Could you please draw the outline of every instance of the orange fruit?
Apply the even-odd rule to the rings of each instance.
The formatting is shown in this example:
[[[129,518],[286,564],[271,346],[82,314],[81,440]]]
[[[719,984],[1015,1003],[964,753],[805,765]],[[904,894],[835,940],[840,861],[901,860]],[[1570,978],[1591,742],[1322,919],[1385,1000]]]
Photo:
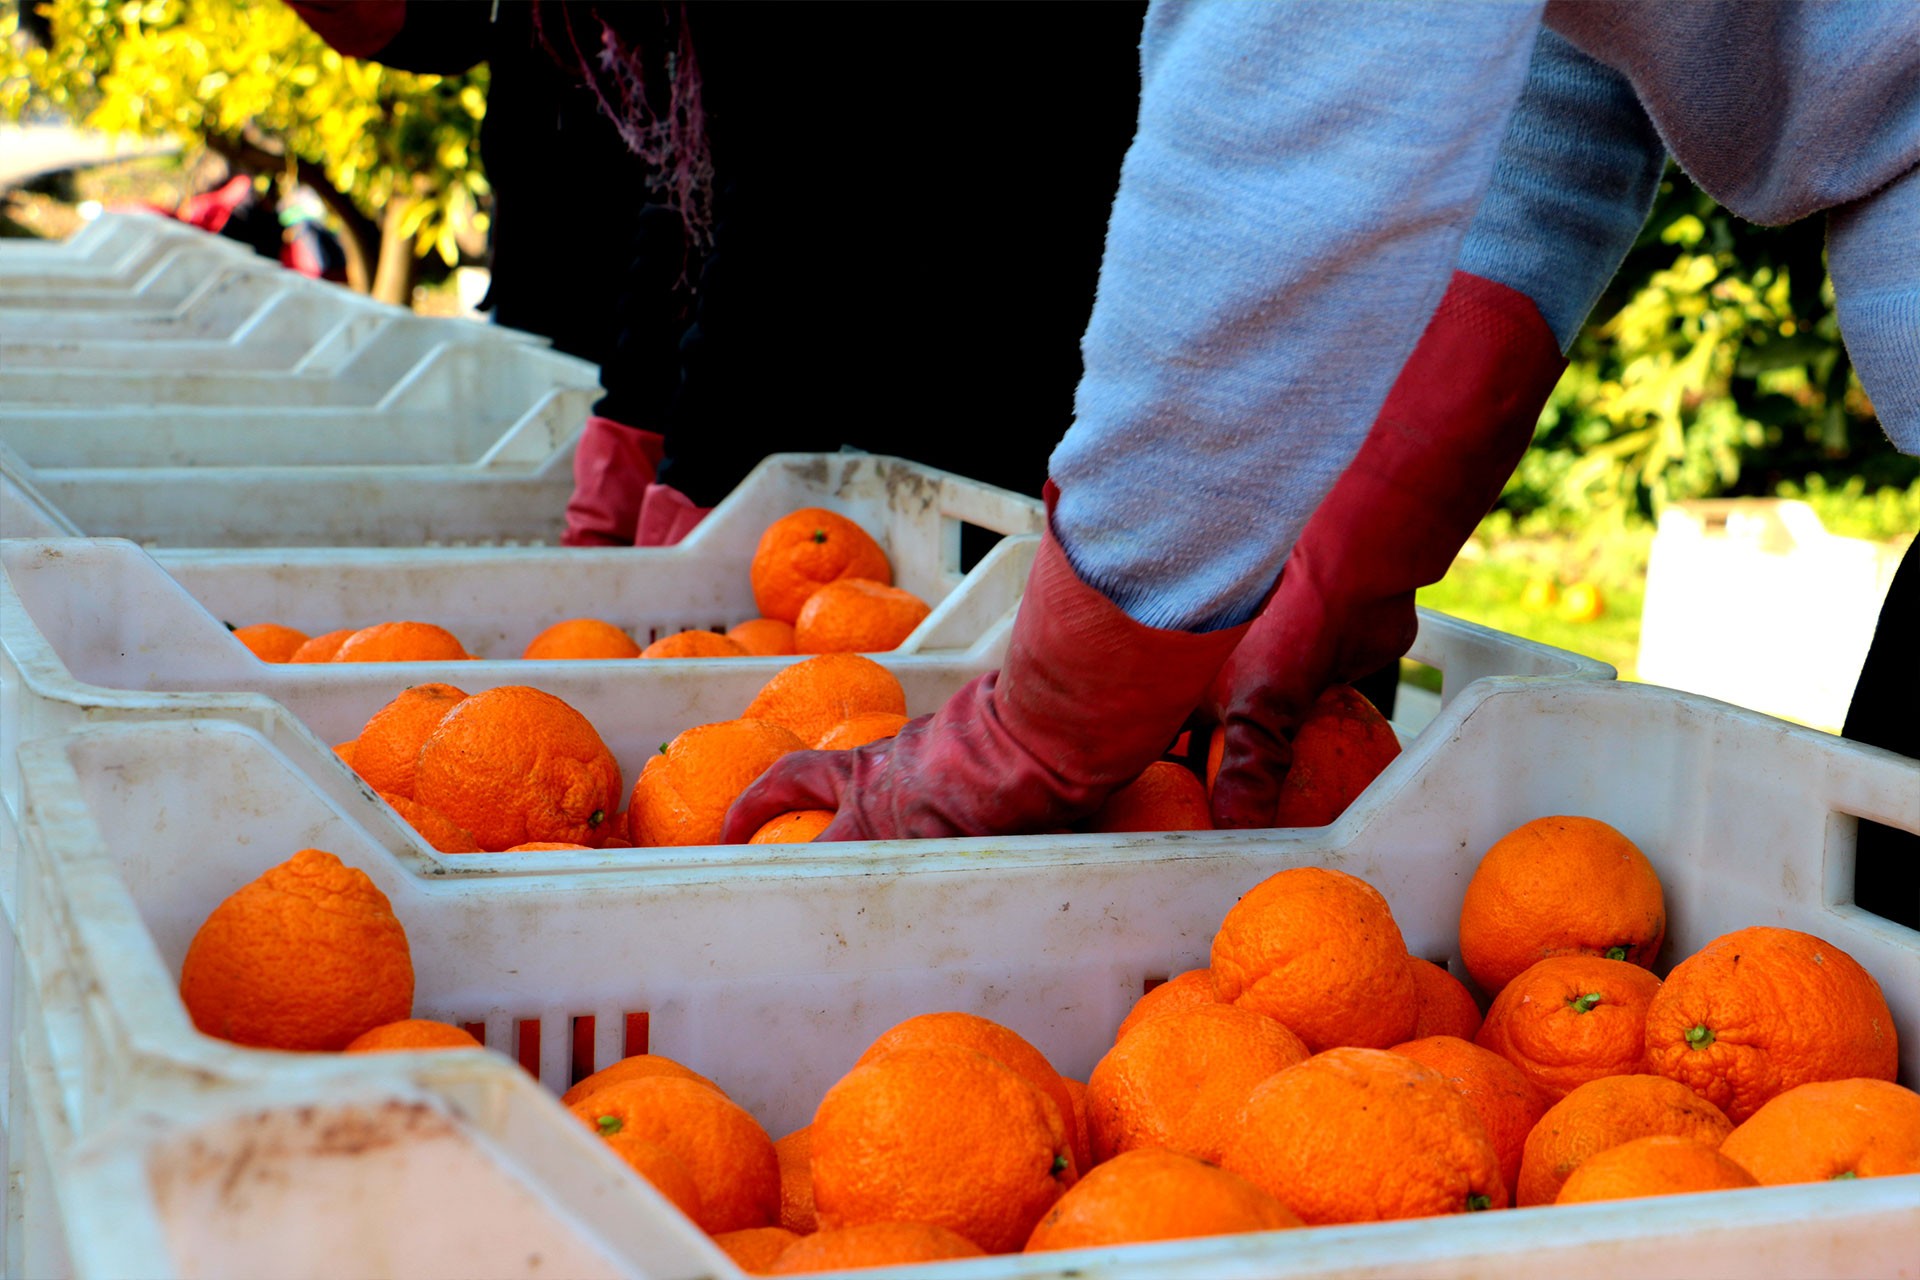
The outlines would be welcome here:
[[[571,1106],[591,1096],[596,1090],[633,1079],[664,1077],[691,1080],[726,1095],[713,1081],[666,1056],[650,1054],[638,1054],[623,1058],[583,1078],[564,1093],[561,1098],[563,1105]]]
[[[1215,997],[1273,1017],[1298,1035],[1313,1052],[1343,1045],[1379,1048],[1408,1040],[1418,1012],[1417,992],[1406,962],[1407,946],[1385,900],[1370,884],[1350,874],[1326,868],[1302,867],[1280,871],[1250,890],[1228,911],[1212,943],[1211,966]]]
[[[457,638],[439,626],[419,621],[395,621],[377,624],[358,630],[341,643],[331,660],[335,662],[374,662],[464,660],[471,657]]]
[[[1499,1158],[1503,1184],[1510,1188],[1517,1186],[1525,1139],[1552,1102],[1511,1062],[1465,1039],[1443,1034],[1414,1039],[1391,1049],[1440,1073],[1468,1100],[1480,1118]]]
[[[1471,977],[1492,995],[1539,959],[1567,953],[1598,955],[1651,968],[1664,938],[1666,922],[1663,893],[1654,868],[1640,849],[1613,827],[1592,818],[1561,815],[1532,820],[1499,839],[1482,858],[1467,887],[1460,917],[1459,936],[1462,959]]]
[[[1719,1107],[1678,1082],[1654,1075],[1606,1076],[1577,1087],[1547,1110],[1526,1138],[1514,1200],[1519,1207],[1554,1203],[1566,1178],[1590,1155],[1634,1139],[1661,1134],[1689,1138],[1717,1148],[1733,1127]]]
[[[1812,934],[1762,925],[1718,937],[1675,967],[1649,1006],[1645,1031],[1648,1068],[1689,1086],[1723,1109],[1737,1125],[1769,1099],[1802,1083],[1859,1077],[1894,1080],[1899,1066],[1897,1035],[1887,1003],[1875,979],[1848,954]]]
[[[725,635],[743,648],[748,654],[758,656],[781,656],[795,654],[794,631],[791,623],[769,618],[754,618],[730,628]]]
[[[628,811],[623,808],[611,817],[603,827],[599,847],[603,849],[626,848],[633,846],[629,834]]]
[[[1470,1041],[1474,1039],[1482,1024],[1483,1016],[1471,992],[1443,966],[1409,954],[1408,967],[1414,979],[1418,1003],[1415,1026],[1410,1039],[1419,1039],[1434,1036],[1451,1036]]]
[[[1272,1196],[1236,1174],[1179,1152],[1150,1148],[1130,1150],[1096,1168],[1063,1195],[1038,1223],[1024,1247],[1027,1253],[1291,1228],[1303,1225],[1295,1215]]]
[[[693,727],[681,733],[646,762],[629,798],[629,836],[638,848],[719,844],[727,811],[737,797],[780,757],[804,747],[804,743],[786,728],[762,720],[743,719]]]
[[[1052,1102],[1063,1124],[1070,1126],[1073,1107],[1070,1091],[1045,1055],[1017,1032],[995,1021],[964,1011],[944,1011],[917,1015],[896,1024],[874,1040],[855,1063],[860,1066],[902,1049],[935,1046],[952,1046],[976,1050],[1014,1071]]]
[[[778,1218],[779,1225],[800,1234],[810,1234],[818,1228],[813,1198],[811,1162],[811,1126],[805,1126],[776,1141],[775,1147],[780,1173],[780,1206]]]
[[[1116,1044],[1141,1022],[1161,1014],[1216,1003],[1211,970],[1203,967],[1186,971],[1158,984],[1140,997],[1119,1025],[1115,1035]]]
[[[349,768],[353,767],[358,746],[357,739],[333,745],[332,749]]]
[[[484,850],[497,851],[533,841],[596,844],[603,824],[617,811],[621,792],[620,769],[598,733],[583,715],[555,696],[526,686],[503,686],[467,697],[447,713],[422,744],[416,761],[414,799],[438,809],[474,835]]]
[[[1077,1172],[1093,1168],[1086,1083],[1062,1075],[1062,1081],[1068,1092],[1072,1109],[1069,1119],[1069,1136]]]
[[[705,1213],[698,1184],[685,1162],[671,1151],[632,1132],[619,1132],[605,1138],[606,1143],[625,1163],[686,1216],[697,1223]]]
[[[1237,1125],[1240,1109],[1255,1087],[1270,1076],[1311,1056],[1305,1044],[1281,1023],[1242,1007],[1211,1002],[1145,1020],[1104,1055],[1089,1076],[1087,1104],[1091,1149],[1096,1164],[1137,1148],[1160,1147],[1217,1164]]]
[[[901,1049],[855,1067],[825,1092],[811,1126],[811,1155],[816,1213],[822,1231],[882,1222],[928,1222],[953,1230],[990,1254],[1019,1250],[1037,1222],[1075,1178],[1070,1143],[1059,1107],[1013,1069],[975,1050],[949,1043]]]
[[[800,1234],[780,1226],[768,1226],[721,1233],[713,1237],[714,1243],[722,1249],[742,1271],[752,1274],[766,1274],[788,1248],[804,1237]]]
[[[843,721],[862,714],[878,712],[906,715],[906,697],[898,679],[872,659],[854,653],[813,656],[787,667],[770,679],[743,712],[743,718],[764,720],[787,728],[804,743],[813,743]]]
[[[342,628],[313,637],[297,648],[287,661],[294,663],[330,662],[345,641],[356,633],[357,628]]]
[[[1252,1090],[1221,1164],[1268,1192],[1309,1225],[1424,1217],[1503,1207],[1509,1202],[1497,1155],[1474,1108],[1442,1075],[1403,1055],[1373,1049],[1334,1048],[1273,1075]]]
[[[309,638],[305,633],[275,623],[261,623],[235,628],[231,634],[261,661],[276,664],[289,662]]]
[[[894,736],[909,722],[905,715],[891,712],[870,712],[854,715],[830,728],[813,743],[813,750],[838,750],[849,749]]]
[[[630,1132],[677,1155],[693,1175],[702,1205],[696,1224],[711,1234],[774,1224],[781,1199],[778,1163],[770,1136],[748,1112],[700,1081],[660,1075],[629,1079],[599,1088],[570,1106],[574,1114],[603,1137]]]
[[[979,1246],[951,1230],[933,1223],[883,1221],[817,1232],[793,1244],[765,1274],[788,1275],[934,1262],[983,1256]]]
[[[1645,1037],[1647,1009],[1662,984],[1651,972],[1626,962],[1579,954],[1546,957],[1514,978],[1492,1002],[1476,1043],[1510,1060],[1554,1102],[1578,1086],[1603,1076],[1638,1073],[1646,1070]]]
[[[1803,1084],[1776,1095],[1735,1128],[1720,1150],[1765,1185],[1920,1173],[1920,1093],[1879,1078],[1853,1078]]]
[[[1292,737],[1292,760],[1278,790],[1275,827],[1311,827],[1331,824],[1402,750],[1391,725],[1364,695],[1347,685],[1334,685],[1321,692]]]
[[[801,810],[787,813],[773,819],[761,827],[749,840],[749,844],[775,844],[811,842],[831,823],[835,815],[831,810]]]
[[[378,792],[412,798],[414,791],[415,769],[421,746],[447,713],[468,696],[463,690],[445,683],[426,683],[404,690],[369,719],[360,736],[354,759],[355,770]]]
[[[1212,830],[1212,823],[1206,788],[1190,770],[1175,762],[1162,760],[1151,762],[1140,775],[1111,795],[1083,824],[1088,832],[1107,833]]]
[[[381,792],[381,796],[430,847],[443,854],[465,854],[487,852],[472,834],[437,809],[402,796]]]
[[[346,866],[331,852],[305,848],[242,887],[214,908],[190,941],[181,969],[181,996],[198,1031],[243,1045],[290,1050],[339,1050],[370,1029],[410,1017],[415,979],[407,938],[386,897],[363,871]]]
[[[751,561],[749,573],[756,604],[764,617],[794,624],[808,598],[823,585],[849,576],[866,579],[891,585],[892,569],[882,548],[866,531],[849,519],[821,508],[802,508],[773,522],[763,533]]]
[[[929,604],[911,593],[884,583],[860,577],[842,577],[819,588],[806,599],[794,623],[794,641],[796,652],[813,654],[836,652],[883,652],[897,649],[931,612]]]
[[[457,1048],[483,1048],[482,1044],[464,1029],[439,1021],[423,1019],[407,1019],[372,1028],[357,1037],[345,1046],[344,1053]]]
[[[683,631],[659,638],[640,651],[639,657],[649,659],[678,658],[714,658],[747,656],[747,651],[739,643],[723,635],[709,631],[695,629]]]
[[[1733,1189],[1759,1185],[1751,1174],[1710,1144],[1671,1135],[1652,1135],[1623,1143],[1587,1157],[1567,1178],[1553,1203],[1568,1204]]]
[[[641,648],[626,631],[604,620],[583,617],[558,622],[545,629],[530,641],[520,657],[526,660],[562,660],[627,659],[639,656]]]
[[[575,850],[590,850],[593,846],[566,842],[534,841],[512,846],[502,852],[529,852]]]

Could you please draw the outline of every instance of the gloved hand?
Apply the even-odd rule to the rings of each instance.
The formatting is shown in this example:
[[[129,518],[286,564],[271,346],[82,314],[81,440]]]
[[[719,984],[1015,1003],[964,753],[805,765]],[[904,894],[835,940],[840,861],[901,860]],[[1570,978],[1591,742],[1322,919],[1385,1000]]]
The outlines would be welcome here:
[[[574,463],[575,489],[566,507],[566,525],[561,544],[569,546],[626,546],[633,545],[647,489],[651,486],[664,453],[664,438],[656,433],[627,426],[607,418],[590,415],[576,448]]]
[[[673,486],[654,483],[647,486],[640,511],[634,544],[638,546],[672,546],[680,542],[712,509],[699,506]]]
[[[1272,826],[1278,790],[1291,758],[1289,738],[1318,694],[1330,684],[1347,683],[1406,654],[1417,633],[1414,591],[1439,580],[1498,495],[1530,443],[1538,416],[1566,364],[1553,335],[1528,296],[1478,276],[1456,271],[1437,311],[1399,376],[1359,453],[1301,532],[1273,596],[1215,679],[1202,712],[1225,738],[1222,761],[1211,796],[1216,828]]]
[[[1246,626],[1200,634],[1154,629],[1135,622],[1076,575],[1051,531],[1042,538],[1002,670],[973,679],[932,716],[912,721],[897,736],[850,751],[799,751],[780,760],[736,801],[728,815],[723,839],[742,844],[768,820],[790,810],[825,808],[837,813],[819,840],[889,839],[1054,831],[1087,814],[1164,752]]]

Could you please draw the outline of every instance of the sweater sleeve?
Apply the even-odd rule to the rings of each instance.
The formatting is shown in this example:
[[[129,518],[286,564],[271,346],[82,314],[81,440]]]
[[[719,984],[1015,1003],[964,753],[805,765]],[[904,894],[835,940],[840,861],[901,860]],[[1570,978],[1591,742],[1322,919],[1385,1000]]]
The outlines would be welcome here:
[[[1143,35],[1141,122],[1123,167],[1094,309],[1082,344],[1085,372],[1076,397],[1076,420],[1051,459],[1060,494],[1054,527],[1076,571],[1138,622],[1204,632],[1253,617],[1305,521],[1355,453],[1446,286],[1525,77],[1541,14],[1538,5],[1396,5],[1367,8],[1365,22],[1341,3],[1189,4],[1163,0],[1151,8]]]

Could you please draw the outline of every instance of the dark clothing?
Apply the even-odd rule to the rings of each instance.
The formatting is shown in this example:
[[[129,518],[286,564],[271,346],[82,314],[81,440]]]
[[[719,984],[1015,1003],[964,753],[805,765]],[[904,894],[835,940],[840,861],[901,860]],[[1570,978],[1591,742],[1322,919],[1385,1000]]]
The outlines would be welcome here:
[[[1909,546],[1891,584],[1843,727],[1843,736],[1920,760],[1920,667],[1914,664],[1920,650],[1920,537]],[[1859,824],[1854,898],[1858,906],[1911,928],[1920,928],[1920,836],[1863,820]]]
[[[691,4],[684,9],[699,64],[715,180],[713,251],[689,263],[680,217],[649,192],[646,167],[629,151],[576,70],[553,56],[563,16],[590,55],[599,26],[591,5],[543,5],[536,37],[532,5],[485,0],[408,5],[406,27],[379,58],[394,65],[445,72],[488,59],[493,79],[481,147],[495,193],[492,304],[499,322],[543,334],[603,368],[602,415],[665,435],[668,455],[659,477],[704,506],[723,498],[765,453],[853,448],[892,453],[1037,495],[1052,447],[1068,425],[1110,204],[1136,117],[1142,4]],[[623,32],[659,40],[680,10],[631,4],[604,8]]]

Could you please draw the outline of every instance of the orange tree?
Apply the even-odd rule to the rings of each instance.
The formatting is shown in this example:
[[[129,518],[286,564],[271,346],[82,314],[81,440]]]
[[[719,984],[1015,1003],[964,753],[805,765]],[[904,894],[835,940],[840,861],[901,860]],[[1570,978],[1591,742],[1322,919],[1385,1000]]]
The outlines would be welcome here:
[[[0,17],[0,113],[57,114],[111,133],[173,137],[221,155],[237,170],[310,187],[328,207],[347,253],[350,284],[404,306],[418,257],[435,252],[451,265],[458,257],[458,235],[484,230],[485,179],[478,163],[477,133],[485,104],[485,68],[457,78],[411,74],[340,56],[313,34],[290,8],[273,0],[24,0],[33,7],[25,24],[12,5]]]

